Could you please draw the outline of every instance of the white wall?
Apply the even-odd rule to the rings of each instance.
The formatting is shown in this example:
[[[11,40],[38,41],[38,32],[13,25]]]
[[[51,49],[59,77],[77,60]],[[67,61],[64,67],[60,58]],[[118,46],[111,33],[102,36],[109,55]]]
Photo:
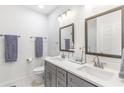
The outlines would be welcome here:
[[[75,48],[77,49],[79,47],[84,45],[84,33],[83,35],[84,31],[84,15],[83,10],[84,12],[84,7],[82,6],[60,6],[48,17],[49,19],[49,23],[48,38],[48,43],[49,41],[48,45],[49,43],[48,48],[48,53],[50,56],[54,56],[59,54],[59,45],[55,44],[56,42],[59,43],[59,27],[61,27],[69,24],[74,23],[75,33]],[[63,21],[64,22],[59,23],[57,19],[58,15],[59,15],[68,10],[68,9],[72,9],[70,10],[72,11],[70,16],[66,17]]]
[[[85,7],[81,6],[61,6],[55,10],[48,18],[49,18],[49,23],[48,38],[49,36],[48,41],[49,42],[48,49],[48,54],[51,56],[58,55],[59,53],[59,48],[57,44],[54,43],[59,42],[59,27],[66,25],[67,25],[73,22],[75,26],[75,45],[76,53],[78,53],[79,46],[80,47],[84,47],[85,45],[85,29],[84,25],[85,21],[85,18],[92,16],[98,13],[103,12],[110,9],[117,7],[118,6],[96,6],[88,7],[90,6]],[[120,61],[122,60],[119,59],[103,57],[100,57],[100,60],[104,62],[107,62],[107,65],[106,66],[110,68],[117,69],[119,70],[120,65]],[[72,13],[70,16],[66,17],[63,21],[59,23],[57,20],[57,16],[61,14],[68,9],[71,9]],[[90,55],[87,55],[87,61],[92,61],[94,56]]]
[[[99,13],[112,9],[119,6],[120,5],[92,5],[94,6],[88,5],[90,6],[85,6],[85,17],[90,17]]]
[[[31,10],[26,8],[22,6],[0,6],[0,34],[6,34],[19,35],[22,37],[18,39],[18,58],[17,62],[11,63],[5,63],[4,58],[4,38],[2,37],[0,37],[0,84],[2,84],[6,83],[10,81],[13,81],[32,74],[32,71],[34,67],[38,66],[43,62],[43,58],[35,58],[34,51],[34,39],[31,39],[28,37],[33,36],[43,36],[47,37],[47,17]],[[45,40],[44,43],[44,56],[47,55],[47,40]],[[33,58],[33,62],[31,63],[26,63],[26,59],[28,58]]]

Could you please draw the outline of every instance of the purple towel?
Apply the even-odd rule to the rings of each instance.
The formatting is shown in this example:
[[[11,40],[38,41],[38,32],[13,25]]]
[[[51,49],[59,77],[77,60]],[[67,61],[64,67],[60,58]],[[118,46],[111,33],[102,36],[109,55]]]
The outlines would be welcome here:
[[[16,35],[5,35],[4,39],[5,41],[5,62],[12,62],[17,61],[18,51],[18,40]]]
[[[69,50],[70,48],[70,39],[65,39],[65,50]]]
[[[41,37],[36,37],[35,40],[35,56],[38,57],[42,57],[43,55],[43,38]]]

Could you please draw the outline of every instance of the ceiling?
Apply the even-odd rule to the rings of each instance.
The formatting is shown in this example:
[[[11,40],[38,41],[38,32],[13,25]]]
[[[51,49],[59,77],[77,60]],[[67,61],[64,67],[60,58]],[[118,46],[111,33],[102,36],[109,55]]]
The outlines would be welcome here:
[[[43,9],[42,7],[42,9],[37,6],[39,5],[27,5],[23,7],[26,7],[33,10],[43,14],[48,15],[55,10],[58,6],[56,5],[45,5]]]

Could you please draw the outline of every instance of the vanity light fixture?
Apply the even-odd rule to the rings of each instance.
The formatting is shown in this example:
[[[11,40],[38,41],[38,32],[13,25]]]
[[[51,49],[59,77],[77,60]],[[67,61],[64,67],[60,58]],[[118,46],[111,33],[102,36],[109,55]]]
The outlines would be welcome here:
[[[71,14],[71,10],[69,8],[68,10],[64,12],[60,15],[58,17],[58,21],[61,22],[62,22],[63,18],[64,19]]]
[[[42,9],[46,6],[43,5],[39,5],[37,6]]]

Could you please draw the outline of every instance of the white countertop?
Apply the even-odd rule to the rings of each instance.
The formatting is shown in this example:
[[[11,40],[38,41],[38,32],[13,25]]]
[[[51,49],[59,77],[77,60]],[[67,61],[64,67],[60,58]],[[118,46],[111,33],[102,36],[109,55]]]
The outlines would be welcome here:
[[[86,65],[91,66],[93,66],[93,64],[85,63],[87,64],[81,64],[83,65],[75,63],[74,63],[67,60],[60,61],[52,59],[55,57],[46,57],[45,61],[46,59],[46,61],[51,63],[63,69],[64,69],[69,72],[79,77],[92,83],[96,85],[97,86],[112,87],[116,86],[117,87],[123,87],[124,85],[124,80],[123,80],[118,77],[118,72],[117,71],[113,71],[114,75],[111,79],[106,81],[93,76],[89,75],[85,73],[83,73],[77,69],[84,66],[88,66]],[[105,69],[103,70],[111,70],[109,69],[103,68]]]

